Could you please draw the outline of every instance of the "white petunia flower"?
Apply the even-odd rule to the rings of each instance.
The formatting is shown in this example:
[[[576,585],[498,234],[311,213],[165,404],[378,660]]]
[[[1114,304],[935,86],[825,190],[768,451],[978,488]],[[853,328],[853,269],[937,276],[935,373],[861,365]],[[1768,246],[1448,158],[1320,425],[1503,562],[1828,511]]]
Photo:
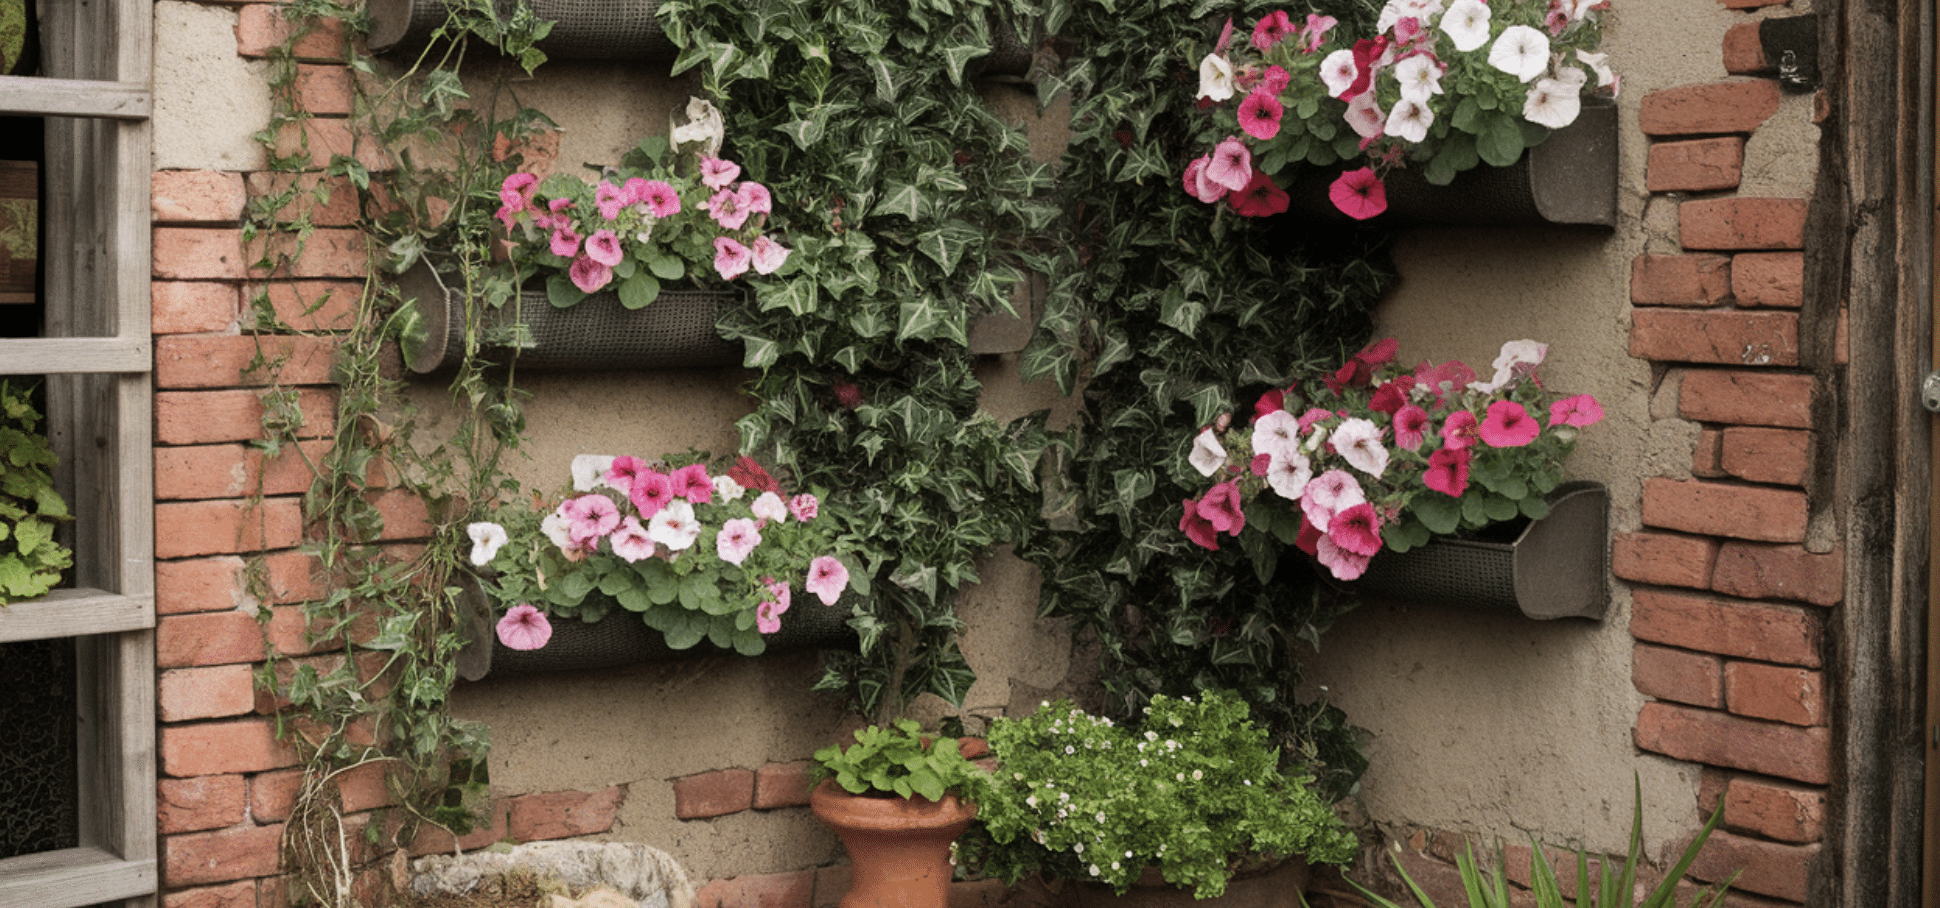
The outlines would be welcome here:
[[[1202,476],[1210,477],[1223,466],[1228,455],[1227,451],[1221,446],[1213,429],[1205,428],[1194,440],[1191,452],[1188,459],[1191,464]]]
[[[574,456],[570,466],[574,489],[579,492],[590,492],[602,487],[611,487],[603,480],[616,458],[609,455],[591,455],[583,454]]]
[[[1235,94],[1234,82],[1234,71],[1231,63],[1223,55],[1212,53],[1203,58],[1199,66],[1200,84],[1198,97],[1215,101],[1227,101]]]
[[[1270,487],[1283,498],[1290,500],[1298,500],[1304,492],[1307,484],[1312,478],[1311,463],[1305,455],[1297,451],[1285,459],[1276,458],[1269,465],[1266,478]]]
[[[1410,142],[1419,143],[1425,140],[1428,129],[1434,118],[1432,113],[1424,104],[1404,98],[1396,103],[1390,112],[1384,126],[1384,134]]]
[[[1346,120],[1358,135],[1366,139],[1376,138],[1383,134],[1385,127],[1386,115],[1377,104],[1374,91],[1367,91],[1356,97],[1347,107]]]
[[[1491,12],[1489,6],[1479,0],[1455,0],[1440,21],[1440,27],[1450,38],[1456,50],[1463,52],[1475,51],[1489,40]]]
[[[1400,61],[1393,69],[1403,99],[1425,106],[1431,98],[1444,92],[1439,82],[1445,67],[1430,54],[1415,54]]]
[[[1276,460],[1298,454],[1300,445],[1298,417],[1284,410],[1275,410],[1257,419],[1254,423],[1249,442],[1255,454],[1265,454]]]
[[[684,114],[688,122],[671,124],[671,140],[676,146],[699,143],[699,154],[705,157],[715,157],[718,153],[725,136],[724,117],[710,102],[698,97],[691,97]]]
[[[478,522],[467,525],[467,532],[474,545],[469,556],[473,566],[483,566],[489,563],[500,549],[508,540],[507,532],[501,525],[490,522]]]
[[[1329,442],[1348,464],[1372,477],[1378,478],[1384,471],[1388,463],[1389,453],[1381,439],[1381,429],[1368,419],[1350,418],[1343,421],[1330,436]]]
[[[1335,51],[1323,59],[1320,68],[1320,76],[1331,97],[1338,97],[1350,88],[1358,77],[1358,70],[1351,50],[1343,48]]]
[[[1516,25],[1507,27],[1491,48],[1488,60],[1491,65],[1500,70],[1514,75],[1525,84],[1543,74],[1548,67],[1550,54],[1550,42],[1542,32],[1527,26]]]
[[[1579,115],[1581,106],[1580,89],[1552,78],[1542,78],[1535,81],[1525,99],[1522,115],[1529,122],[1555,129],[1560,129],[1571,124]]]

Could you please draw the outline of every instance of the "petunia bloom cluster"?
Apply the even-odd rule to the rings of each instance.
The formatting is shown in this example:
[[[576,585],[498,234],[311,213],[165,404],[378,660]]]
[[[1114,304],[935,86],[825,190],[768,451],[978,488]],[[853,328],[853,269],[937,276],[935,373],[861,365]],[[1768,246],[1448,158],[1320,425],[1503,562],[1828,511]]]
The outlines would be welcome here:
[[[507,515],[515,525],[531,529],[523,539],[493,521],[470,524],[473,565],[491,569],[493,588],[520,618],[501,622],[500,637],[509,647],[531,643],[545,618],[517,610],[535,604],[546,611],[576,613],[594,589],[614,598],[623,609],[642,612],[650,623],[674,624],[684,610],[726,620],[721,628],[772,634],[780,630],[797,588],[832,606],[850,586],[849,571],[836,548],[837,529],[821,516],[821,500],[812,493],[789,494],[772,475],[750,458],[742,457],[718,473],[701,461],[673,467],[632,457],[586,456],[574,460],[574,489],[538,515]]]
[[[1386,0],[1371,38],[1346,35],[1333,17],[1310,14],[1299,25],[1282,10],[1258,19],[1248,41],[1234,41],[1231,22],[1200,66],[1199,104],[1211,114],[1207,130],[1214,149],[1186,167],[1185,190],[1202,202],[1226,204],[1243,217],[1284,212],[1288,200],[1278,181],[1303,164],[1322,166],[1361,159],[1365,166],[1346,169],[1330,188],[1330,198],[1342,212],[1361,220],[1387,209],[1382,175],[1411,161],[1423,167],[1426,180],[1439,185],[1481,162],[1506,167],[1550,130],[1574,123],[1586,92],[1616,93],[1619,80],[1598,48],[1607,0]]]
[[[773,274],[785,265],[792,251],[763,231],[775,201],[765,184],[743,178],[739,164],[715,156],[719,138],[712,129],[675,128],[673,146],[664,138],[651,136],[626,155],[620,166],[602,169],[593,183],[560,173],[544,179],[519,171],[503,180],[497,216],[509,237],[511,257],[525,275],[546,275],[548,295],[556,306],[571,306],[590,293],[613,289],[628,308],[640,308],[656,299],[664,282],[718,278],[729,282],[746,273]],[[698,102],[704,109],[689,114],[719,119],[706,102]],[[687,141],[696,146],[677,154]]]
[[[1332,373],[1308,384],[1268,391],[1256,401],[1250,425],[1224,424],[1203,429],[1191,440],[1187,461],[1215,485],[1184,503],[1179,527],[1194,544],[1216,550],[1221,534],[1237,536],[1248,526],[1248,507],[1258,501],[1279,502],[1284,508],[1252,508],[1273,524],[1266,529],[1317,559],[1337,579],[1356,580],[1383,548],[1407,550],[1437,535],[1476,530],[1518,517],[1539,518],[1548,511],[1544,496],[1561,482],[1563,462],[1581,429],[1602,419],[1601,406],[1589,395],[1558,396],[1545,391],[1536,371],[1547,355],[1547,346],[1527,339],[1505,343],[1487,381],[1459,360],[1404,369],[1395,363],[1398,343],[1390,337],[1367,346]]]

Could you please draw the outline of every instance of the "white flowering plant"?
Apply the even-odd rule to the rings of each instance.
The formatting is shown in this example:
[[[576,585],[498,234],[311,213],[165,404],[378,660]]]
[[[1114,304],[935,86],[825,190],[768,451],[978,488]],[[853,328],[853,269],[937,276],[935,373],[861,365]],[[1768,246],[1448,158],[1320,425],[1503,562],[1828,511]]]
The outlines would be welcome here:
[[[1339,580],[1357,580],[1383,547],[1405,552],[1437,536],[1478,531],[1518,518],[1540,519],[1548,513],[1547,495],[1562,482],[1563,462],[1573,448],[1580,429],[1600,421],[1603,409],[1591,395],[1561,395],[1546,389],[1536,371],[1547,355],[1548,346],[1527,339],[1505,343],[1486,382],[1462,362],[1423,363],[1411,370],[1397,364],[1398,342],[1389,337],[1371,344],[1321,380],[1266,392],[1256,403],[1250,425],[1236,425],[1228,416],[1193,437],[1187,459],[1197,472],[1215,483],[1198,498],[1185,500],[1179,527],[1197,545],[1216,550],[1222,533],[1238,537],[1249,528],[1311,554]]]
[[[867,595],[868,577],[845,560],[848,540],[836,517],[821,514],[821,499],[813,493],[788,494],[767,470],[745,455],[724,469],[697,457],[653,465],[632,456],[575,458],[573,489],[548,499],[536,495],[496,508],[497,521],[470,523],[471,559],[487,592],[503,609],[496,628],[500,641],[512,649],[541,649],[551,637],[548,614],[598,622],[617,610],[636,614],[675,650],[691,648],[704,639],[721,648],[753,656],[765,651],[767,635],[780,631],[798,591],[831,608],[848,589]]]
[[[611,289],[627,309],[643,308],[657,299],[665,282],[731,281],[752,270],[761,276],[782,272],[792,251],[764,231],[774,200],[765,184],[743,178],[740,164],[718,157],[723,139],[722,117],[712,105],[697,97],[687,107],[688,122],[674,125],[668,137],[649,136],[625,154],[617,167],[598,168],[599,178],[592,182],[567,174],[553,174],[542,181],[535,173],[515,172],[503,181],[497,215],[508,237],[510,257],[522,281],[543,275],[549,302],[560,309],[576,305],[589,294]]]
[[[987,734],[995,771],[973,781],[968,790],[979,807],[978,821],[959,843],[959,860],[980,873],[1013,882],[1028,874],[1105,884],[1122,894],[1149,868],[1200,898],[1218,897],[1234,874],[1297,857],[1312,863],[1343,864],[1358,854],[1358,841],[1314,789],[1310,777],[1285,771],[1265,729],[1253,725],[1247,704],[1232,692],[1211,690],[1194,699],[1154,695],[1139,728],[1124,728],[1063,701],[1045,704],[1030,717],[995,719]]]
[[[1330,198],[1339,210],[1359,220],[1374,217],[1387,208],[1383,175],[1405,165],[1419,166],[1426,182],[1440,186],[1481,163],[1509,167],[1529,148],[1579,117],[1583,95],[1601,92],[1614,98],[1619,82],[1600,46],[1605,0],[1386,0],[1372,36],[1345,35],[1333,17],[1310,13],[1299,25],[1282,9],[1257,20],[1248,39],[1235,41],[1231,22],[1200,66],[1199,103],[1208,111],[1207,140],[1219,137],[1211,151],[1187,165],[1185,191],[1208,204],[1224,204],[1243,217],[1284,212],[1289,202],[1282,186],[1298,167],[1363,163],[1342,173],[1330,186]]]

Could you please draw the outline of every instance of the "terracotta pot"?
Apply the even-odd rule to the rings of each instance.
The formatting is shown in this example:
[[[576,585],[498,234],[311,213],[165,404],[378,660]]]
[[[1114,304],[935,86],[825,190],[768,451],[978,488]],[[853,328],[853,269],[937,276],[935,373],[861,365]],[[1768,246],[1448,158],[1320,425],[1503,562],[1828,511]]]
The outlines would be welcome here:
[[[975,805],[959,801],[955,795],[946,794],[941,802],[924,798],[868,797],[849,794],[831,779],[818,784],[810,799],[813,813],[840,836],[852,862],[852,886],[840,902],[841,908],[946,908],[951,877],[950,846],[967,827],[976,813]]]
[[[1298,908],[1310,874],[1310,867],[1304,860],[1291,859],[1255,872],[1243,872],[1229,880],[1224,894],[1216,898],[1197,900],[1192,890],[1175,886],[1165,881],[1156,867],[1149,867],[1124,895],[1119,895],[1109,886],[1088,883],[1073,887],[1072,908],[1216,908]]]

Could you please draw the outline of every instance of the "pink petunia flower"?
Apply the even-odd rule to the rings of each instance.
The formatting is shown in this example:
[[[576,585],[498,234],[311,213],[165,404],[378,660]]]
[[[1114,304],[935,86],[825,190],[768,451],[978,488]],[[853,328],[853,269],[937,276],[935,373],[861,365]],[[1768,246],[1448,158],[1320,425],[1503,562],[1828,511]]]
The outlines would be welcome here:
[[[1305,24],[1300,33],[1297,47],[1304,53],[1311,53],[1317,50],[1324,41],[1327,34],[1339,21],[1334,17],[1309,13]]]
[[[759,214],[772,213],[772,197],[770,191],[762,184],[750,181],[740,184],[735,193],[738,203],[749,212]]]
[[[1335,469],[1324,472],[1307,483],[1305,491],[1300,500],[1305,518],[1318,529],[1324,532],[1328,531],[1333,516],[1341,510],[1366,502],[1365,492],[1353,476],[1342,470]]]
[[[1499,400],[1491,403],[1479,428],[1479,434],[1482,440],[1491,446],[1499,448],[1524,446],[1535,440],[1540,432],[1540,426],[1521,404],[1513,401]]]
[[[1283,11],[1277,10],[1263,17],[1256,23],[1251,40],[1254,47],[1264,53],[1295,30],[1287,14]]]
[[[1205,171],[1206,178],[1231,191],[1244,190],[1252,179],[1254,174],[1250,150],[1236,137],[1229,136],[1215,147]]]
[[[1477,432],[1477,419],[1472,412],[1465,410],[1457,410],[1449,415],[1445,421],[1442,429],[1443,445],[1444,449],[1464,449],[1476,443],[1479,439]]]
[[[786,262],[792,250],[764,235],[755,238],[750,248],[753,269],[759,274],[765,275],[774,273]]]
[[[588,494],[564,501],[559,510],[571,523],[569,530],[572,541],[577,545],[589,547],[600,538],[605,536],[620,524],[620,516],[612,500],[601,494]]]
[[[787,611],[787,606],[775,601],[764,600],[756,608],[756,627],[759,632],[765,634],[772,634],[778,632],[781,628],[780,615]]]
[[[1265,91],[1272,95],[1277,96],[1287,88],[1291,81],[1291,75],[1285,68],[1278,65],[1271,65],[1262,73],[1257,90]]]
[[[790,586],[771,577],[763,577],[762,582],[778,606],[777,614],[787,611],[791,606],[791,600],[792,592]]]
[[[1341,548],[1360,555],[1371,556],[1379,552],[1382,546],[1379,530],[1380,523],[1378,515],[1370,504],[1362,503],[1340,511],[1333,515],[1328,532],[1328,538]]]
[[[734,192],[724,189],[716,192],[706,203],[706,207],[711,217],[726,230],[738,230],[744,225],[751,212],[745,205],[741,197]]]
[[[673,495],[695,504],[711,504],[713,488],[712,482],[703,464],[693,464],[678,469],[671,474],[670,479]]]
[[[1552,404],[1549,425],[1553,427],[1560,425],[1578,427],[1593,425],[1603,418],[1603,410],[1595,399],[1589,395],[1577,395],[1557,401]]]
[[[1190,541],[1209,550],[1218,550],[1217,530],[1198,512],[1198,502],[1187,498],[1183,503],[1183,513],[1178,528],[1184,532]]]
[[[1370,557],[1349,550],[1339,545],[1330,536],[1322,536],[1317,540],[1315,556],[1338,580],[1349,581],[1357,579],[1365,573]]]
[[[762,493],[750,506],[751,512],[757,517],[765,521],[783,522],[787,519],[788,511],[786,504],[780,496],[774,492],[768,491]]]
[[[1229,203],[1237,214],[1249,217],[1263,217],[1281,213],[1287,210],[1289,202],[1288,195],[1263,172],[1256,172],[1243,189],[1230,196]]]
[[[1330,185],[1329,196],[1336,208],[1354,219],[1364,220],[1377,216],[1386,210],[1387,204],[1384,186],[1371,168],[1364,167],[1356,170],[1345,172]]]
[[[801,493],[791,498],[787,503],[789,510],[796,520],[806,523],[811,521],[819,515],[819,499],[811,493]]]
[[[1284,499],[1297,501],[1301,498],[1312,477],[1311,463],[1304,454],[1296,453],[1289,457],[1272,459],[1266,471],[1267,484]]]
[[[1415,370],[1415,389],[1418,394],[1424,391],[1433,398],[1435,405],[1440,406],[1454,393],[1465,388],[1475,380],[1475,373],[1465,364],[1459,361],[1451,361],[1437,366],[1424,361]]]
[[[578,253],[582,237],[567,223],[556,223],[549,241],[549,248],[551,252],[562,257],[572,257]]]
[[[1214,486],[1203,495],[1197,505],[1199,516],[1203,518],[1218,532],[1226,532],[1237,537],[1245,527],[1245,516],[1242,508],[1243,500],[1235,482],[1229,481]]]
[[[1454,497],[1459,497],[1466,491],[1469,475],[1470,451],[1465,448],[1441,448],[1431,453],[1427,467],[1423,474],[1423,484],[1429,488]]]
[[[1253,91],[1241,103],[1238,110],[1238,119],[1242,130],[1255,139],[1268,140],[1277,136],[1281,128],[1283,108],[1275,93],[1260,88]]]
[[[1395,437],[1397,447],[1411,451],[1417,450],[1425,440],[1429,419],[1427,411],[1415,404],[1408,404],[1396,411],[1393,418]]]
[[[548,642],[553,633],[546,615],[527,603],[513,606],[496,624],[497,639],[510,649],[525,651],[540,649]]]
[[[532,196],[538,182],[537,175],[521,172],[508,175],[501,185],[500,198],[502,205],[516,212],[527,210],[530,206]]]
[[[670,476],[653,470],[643,470],[634,474],[628,492],[630,500],[642,517],[651,518],[675,498]]]
[[[587,257],[604,266],[611,267],[619,265],[624,258],[624,253],[618,237],[612,230],[603,229],[593,233],[586,241],[585,253]]]
[[[587,255],[575,257],[568,269],[568,275],[574,285],[584,293],[595,293],[612,282],[613,274],[612,268]]]
[[[756,521],[746,518],[736,518],[726,521],[716,535],[716,551],[721,560],[740,566],[762,540]]]
[[[1317,407],[1311,407],[1298,417],[1298,429],[1303,438],[1315,424],[1323,420],[1331,418],[1336,415],[1331,411]]]
[[[611,487],[630,495],[635,479],[650,470],[646,463],[639,458],[629,455],[616,456],[602,478]]]
[[[622,186],[603,181],[595,187],[595,204],[604,220],[615,220],[630,202],[629,195]]]
[[[679,213],[682,209],[680,197],[670,184],[656,180],[642,180],[632,193],[635,204],[643,204],[655,218],[667,218]]]
[[[700,167],[702,181],[708,188],[718,190],[723,189],[734,182],[740,175],[739,165],[727,160],[709,157],[702,157]]]
[[[816,558],[811,563],[805,587],[809,592],[814,593],[826,605],[834,605],[848,585],[849,573],[843,562],[832,556],[825,555]]]
[[[1187,165],[1183,178],[1184,185],[1187,193],[1200,201],[1210,204],[1218,201],[1231,191],[1226,187],[1210,179],[1206,172],[1212,158],[1208,155],[1196,159]]]
[[[732,280],[747,271],[752,263],[752,253],[747,247],[730,237],[716,237],[713,242],[715,253],[714,265],[718,274],[725,280]]]
[[[634,563],[653,556],[655,550],[655,544],[650,537],[647,529],[641,525],[636,517],[630,515],[623,518],[621,525],[607,537],[614,553],[629,563]]]

